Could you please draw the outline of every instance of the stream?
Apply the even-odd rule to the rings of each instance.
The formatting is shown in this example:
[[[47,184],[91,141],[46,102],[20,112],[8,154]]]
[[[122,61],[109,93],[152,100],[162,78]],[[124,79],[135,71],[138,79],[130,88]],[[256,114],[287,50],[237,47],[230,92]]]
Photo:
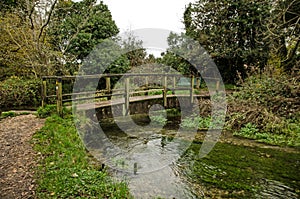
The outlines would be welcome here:
[[[117,153],[112,153],[108,156],[103,155],[103,146],[99,147],[97,144],[89,143],[88,147],[93,155],[106,165],[108,169],[116,179],[127,181],[132,195],[136,198],[246,198],[275,198],[297,199],[300,195],[300,149],[277,147],[258,143],[254,141],[232,137],[231,134],[223,134],[218,142],[210,153],[202,159],[198,156],[203,139],[206,135],[206,131],[198,131],[194,138],[179,137],[175,136],[177,132],[179,123],[176,119],[169,121],[162,129],[153,127],[142,133],[136,132],[130,123],[126,126],[126,122],[123,123],[129,133],[124,133],[114,121],[106,119],[99,122],[106,135],[106,140],[119,149]],[[148,123],[147,117],[140,117],[134,121],[142,127]],[[92,140],[90,136],[95,136],[86,134],[87,140]],[[98,141],[93,137],[95,143]]]

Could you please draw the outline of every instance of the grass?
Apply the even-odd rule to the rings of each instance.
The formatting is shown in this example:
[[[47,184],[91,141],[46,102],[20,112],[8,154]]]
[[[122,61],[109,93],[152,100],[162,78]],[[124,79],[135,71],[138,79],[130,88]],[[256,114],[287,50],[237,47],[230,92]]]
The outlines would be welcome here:
[[[131,198],[126,182],[117,182],[111,179],[107,172],[101,170],[99,165],[91,164],[91,158],[86,151],[78,135],[71,116],[70,115],[63,119],[53,114],[52,116],[48,117],[44,127],[34,135],[33,141],[35,150],[40,153],[43,157],[39,163],[37,174],[38,186],[36,193],[37,198]]]
[[[16,112],[12,111],[8,111],[6,112],[2,112],[0,116],[0,119],[3,119],[9,117],[14,117],[22,115],[27,115],[31,113],[25,111],[23,112]]]

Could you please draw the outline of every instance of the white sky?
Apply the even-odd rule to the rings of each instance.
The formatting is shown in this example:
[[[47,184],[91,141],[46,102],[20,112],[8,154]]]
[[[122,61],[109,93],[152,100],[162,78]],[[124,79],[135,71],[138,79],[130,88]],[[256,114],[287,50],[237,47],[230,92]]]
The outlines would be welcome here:
[[[102,0],[108,7],[112,14],[112,16],[120,30],[120,32],[137,29],[144,28],[158,28],[167,29],[176,32],[182,32],[184,27],[183,22],[182,24],[184,9],[188,3],[194,0]]]

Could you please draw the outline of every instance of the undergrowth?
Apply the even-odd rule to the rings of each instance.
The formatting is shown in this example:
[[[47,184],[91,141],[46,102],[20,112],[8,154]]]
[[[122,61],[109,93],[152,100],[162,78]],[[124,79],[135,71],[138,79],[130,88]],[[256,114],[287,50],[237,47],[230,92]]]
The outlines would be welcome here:
[[[282,76],[276,76],[270,77],[266,75],[260,76],[252,76],[245,82],[238,92],[236,92],[231,96],[229,96],[229,105],[228,103],[229,114],[227,122],[227,128],[230,130],[236,132],[233,134],[244,137],[255,139],[261,142],[272,144],[290,146],[300,146],[300,106],[299,102],[300,90],[300,77]]]

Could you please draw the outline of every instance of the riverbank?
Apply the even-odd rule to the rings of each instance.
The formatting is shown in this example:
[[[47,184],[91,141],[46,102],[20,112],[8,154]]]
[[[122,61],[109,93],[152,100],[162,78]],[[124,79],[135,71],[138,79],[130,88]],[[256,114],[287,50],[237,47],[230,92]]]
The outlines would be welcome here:
[[[46,119],[45,126],[35,134],[32,141],[35,147],[34,148],[42,157],[37,168],[37,185],[38,183],[36,194],[37,198],[75,198],[79,197],[90,198],[129,198],[131,197],[126,183],[114,181],[100,164],[91,157],[85,149],[78,135],[71,115],[64,116],[66,118],[61,118],[55,115],[52,115]]]

